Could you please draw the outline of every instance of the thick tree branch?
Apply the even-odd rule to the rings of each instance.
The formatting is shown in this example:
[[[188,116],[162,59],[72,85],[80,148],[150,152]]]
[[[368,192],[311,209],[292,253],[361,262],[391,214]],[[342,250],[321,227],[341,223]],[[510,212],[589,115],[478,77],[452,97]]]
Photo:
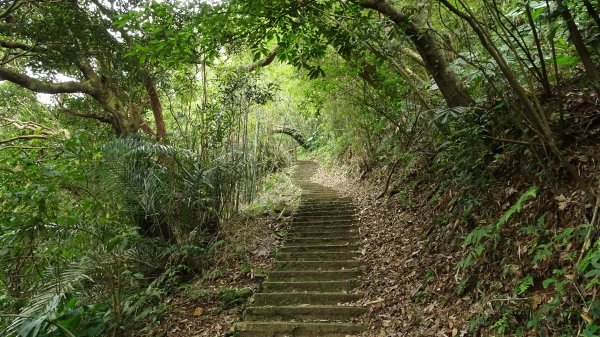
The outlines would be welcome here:
[[[26,44],[27,43],[18,42],[14,41],[0,40],[0,47],[1,47],[9,49],[19,49],[25,51],[41,52],[46,51],[46,49],[39,46]]]
[[[246,69],[250,72],[251,72],[258,68],[267,66],[273,62],[281,48],[282,47],[278,46],[271,51],[269,53],[266,58],[253,63],[247,66]]]
[[[73,81],[57,83],[49,82],[40,80],[18,72],[12,69],[0,67],[0,81],[8,81],[23,87],[37,93],[57,94],[64,93],[84,93],[92,95],[95,94],[95,90],[91,83],[87,81],[81,82]]]
[[[94,119],[104,123],[112,124],[113,120],[112,116],[107,114],[105,115],[91,113],[89,114],[80,113],[64,107],[61,107],[60,110],[65,113],[74,116],[91,119]]]
[[[423,67],[427,67],[425,63],[419,54],[413,50],[407,47],[401,47],[400,50],[410,58],[421,66]]]
[[[13,0],[11,4],[4,10],[0,11],[0,19],[4,18],[8,16],[15,10],[23,4],[24,3],[20,0]]]
[[[21,135],[23,136],[19,136],[11,138],[4,140],[0,140],[0,145],[10,143],[21,140],[26,140],[43,139],[47,139],[47,136],[43,135]]]
[[[76,63],[77,66],[83,74],[86,79],[89,80],[99,80],[100,78],[91,65],[88,60],[84,57],[78,57]]]
[[[278,133],[285,134],[291,137],[297,142],[305,149],[309,149],[310,146],[302,135],[298,130],[292,128],[286,127],[280,126],[282,127],[276,127],[271,131],[274,133]]]

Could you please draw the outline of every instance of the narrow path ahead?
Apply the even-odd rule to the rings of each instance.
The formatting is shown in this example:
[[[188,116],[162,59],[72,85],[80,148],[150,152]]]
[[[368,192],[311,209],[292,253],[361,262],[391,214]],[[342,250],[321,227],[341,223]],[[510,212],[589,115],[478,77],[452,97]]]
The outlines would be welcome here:
[[[276,266],[263,284],[262,291],[254,296],[253,303],[246,310],[245,321],[236,325],[236,336],[245,337],[274,337],[297,336],[344,337],[362,332],[365,328],[350,321],[366,311],[362,308],[348,304],[362,298],[360,294],[353,292],[357,285],[357,277],[360,270],[356,258],[358,254],[358,231],[354,219],[355,210],[348,199],[342,198],[332,189],[309,181],[319,166],[313,162],[301,161],[297,173],[297,183],[303,190],[300,207],[295,214],[285,244],[276,255]]]

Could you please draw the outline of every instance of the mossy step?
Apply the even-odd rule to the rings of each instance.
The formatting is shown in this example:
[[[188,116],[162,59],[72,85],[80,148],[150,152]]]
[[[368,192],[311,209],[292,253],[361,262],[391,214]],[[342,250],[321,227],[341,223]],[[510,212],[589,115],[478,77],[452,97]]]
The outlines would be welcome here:
[[[358,336],[354,334],[349,335],[348,333],[338,332],[340,333],[320,333],[317,335],[310,333],[297,333],[297,332],[292,335],[288,333],[277,333],[265,335],[265,332],[261,331],[238,331],[231,336],[236,337],[354,337]]]
[[[347,225],[356,223],[356,220],[351,218],[343,219],[337,219],[325,217],[321,219],[314,219],[310,220],[304,219],[293,219],[291,223],[292,228],[293,227],[315,226],[319,225]]]
[[[279,261],[340,261],[351,260],[358,257],[358,252],[278,252],[276,255],[276,260]]]
[[[286,244],[293,245],[348,245],[356,242],[355,238],[347,237],[343,237],[338,237],[316,238],[297,237],[293,238],[289,238],[286,240]]]
[[[327,215],[317,215],[311,214],[309,215],[294,215],[293,220],[292,218],[292,223],[305,222],[327,222],[348,221],[355,221],[354,216],[351,214]]]
[[[345,269],[347,270],[329,271],[316,271],[318,270],[311,271],[307,270],[295,271],[272,271],[268,277],[268,281],[275,281],[279,282],[284,281],[324,281],[347,280],[355,278],[359,276],[360,272],[358,269]]]
[[[355,225],[346,224],[342,225],[324,224],[319,225],[307,226],[292,226],[287,232],[291,234],[298,233],[325,232],[336,233],[343,233],[352,231],[357,232],[359,227]]]
[[[316,292],[347,292],[355,289],[358,285],[358,281],[354,279],[350,280],[324,281],[265,281],[263,284],[263,292],[295,292],[299,291]]]
[[[258,293],[254,295],[253,301],[253,305],[258,306],[304,305],[332,305],[350,303],[360,300],[363,294],[353,293],[331,292],[327,293],[323,292],[273,292],[271,293]]]
[[[356,208],[347,206],[349,207],[331,207],[327,208],[319,207],[299,207],[294,214],[298,216],[307,215],[337,215],[356,214]]]
[[[308,209],[323,209],[342,208],[353,207],[352,203],[348,201],[344,201],[332,200],[334,201],[322,202],[304,201],[299,204],[298,207],[299,210]]]
[[[300,196],[301,200],[301,204],[303,202],[313,203],[324,202],[335,202],[340,200],[340,196],[338,195],[331,195],[325,194],[317,195],[310,193],[312,194],[305,194]],[[350,203],[350,200],[344,200],[348,203]]]
[[[302,197],[334,197],[339,198],[341,197],[339,193],[334,190],[329,188],[327,189],[319,188],[318,185],[311,185],[317,188],[309,188],[311,189],[299,195]]]
[[[367,311],[365,307],[349,306],[327,306],[311,305],[309,306],[254,306],[246,308],[245,317],[245,321],[289,321],[291,320],[307,322],[314,321],[348,321],[361,315]]]
[[[287,245],[280,248],[279,251],[283,253],[288,252],[309,252],[313,253],[320,252],[341,252],[358,251],[359,247],[355,244],[349,244],[347,245]]]
[[[360,264],[358,261],[347,260],[349,261],[279,261],[275,263],[275,270],[286,271],[286,270],[293,271],[331,271],[351,269],[359,268]]]
[[[346,228],[340,231],[319,230],[306,230],[298,232],[288,231],[287,239],[310,238],[319,238],[323,239],[332,238],[338,238],[342,237],[347,238],[353,240],[358,240],[358,228],[354,228],[349,230]]]
[[[299,336],[314,337],[337,336],[342,336],[360,333],[365,330],[365,326],[349,323],[310,323],[288,322],[243,322],[235,325],[236,336],[241,336],[245,337],[250,336],[270,337]]]
[[[325,205],[329,206],[330,205],[351,205],[353,200],[341,198],[321,198],[323,197],[318,198],[310,197],[306,196],[301,198],[300,206],[308,206]]]

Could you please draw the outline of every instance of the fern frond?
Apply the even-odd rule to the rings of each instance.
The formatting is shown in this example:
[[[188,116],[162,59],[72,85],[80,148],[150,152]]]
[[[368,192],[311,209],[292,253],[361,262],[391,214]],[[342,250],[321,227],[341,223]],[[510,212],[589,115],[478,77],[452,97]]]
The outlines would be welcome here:
[[[84,281],[93,281],[87,274],[91,271],[94,265],[88,258],[82,258],[81,260],[71,263],[60,272],[54,267],[47,267],[42,278],[42,283],[38,284],[34,297],[30,299],[26,306],[22,308],[18,315],[7,328],[6,332],[8,336],[16,336],[18,329],[28,318],[41,313],[48,313],[56,311],[61,301],[65,299],[68,294],[74,292],[79,285]]]

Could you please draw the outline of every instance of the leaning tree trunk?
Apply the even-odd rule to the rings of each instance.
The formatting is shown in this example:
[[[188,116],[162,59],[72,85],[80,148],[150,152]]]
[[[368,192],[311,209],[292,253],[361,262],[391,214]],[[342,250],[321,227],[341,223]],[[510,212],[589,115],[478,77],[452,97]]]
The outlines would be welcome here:
[[[428,72],[433,78],[446,102],[449,107],[471,106],[475,103],[461,85],[456,75],[450,68],[449,64],[432,34],[426,29],[422,28],[392,5],[384,0],[363,0],[356,2],[362,7],[374,10],[384,15],[394,22],[405,34],[415,46],[417,51],[421,57]]]
[[[600,73],[597,68],[584,42],[579,30],[569,9],[563,4],[562,0],[555,0],[559,8],[559,11],[565,22],[569,31],[572,41],[581,60],[585,67],[586,73],[591,80],[596,81],[600,81]]]

